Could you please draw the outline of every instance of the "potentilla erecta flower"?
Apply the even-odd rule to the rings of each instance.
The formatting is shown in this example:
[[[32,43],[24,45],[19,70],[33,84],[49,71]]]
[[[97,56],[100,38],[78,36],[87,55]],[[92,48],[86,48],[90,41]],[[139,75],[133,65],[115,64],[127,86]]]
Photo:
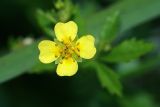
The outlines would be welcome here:
[[[72,76],[77,73],[78,67],[77,61],[78,61],[82,58],[86,59],[90,59],[93,58],[96,52],[95,44],[94,46],[95,41],[94,37],[91,35],[85,35],[78,39],[76,39],[78,28],[77,24],[75,22],[71,21],[70,21],[66,23],[64,23],[60,22],[55,25],[54,29],[56,37],[55,41],[45,40],[41,41],[38,46],[38,47],[40,51],[39,60],[43,63],[52,63],[54,60],[58,65],[56,71],[59,76]]]

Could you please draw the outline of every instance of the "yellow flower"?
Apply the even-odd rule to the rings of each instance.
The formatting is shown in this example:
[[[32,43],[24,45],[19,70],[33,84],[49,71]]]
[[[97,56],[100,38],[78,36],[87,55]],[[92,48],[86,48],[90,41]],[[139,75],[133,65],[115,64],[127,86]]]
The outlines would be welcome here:
[[[54,30],[55,30],[55,34],[57,39],[54,42],[49,40],[44,40],[39,43],[38,47],[40,51],[39,60],[43,63],[50,63],[54,61],[56,61],[56,63],[58,63],[57,69],[56,71],[59,76],[70,76],[74,75],[77,71],[78,70],[78,66],[77,61],[81,58],[88,59],[93,58],[96,52],[96,49],[94,45],[95,41],[94,37],[90,35],[86,35],[77,40],[75,39],[77,35],[78,28],[76,23],[72,21],[70,21],[66,23],[62,23],[60,22],[56,24]]]

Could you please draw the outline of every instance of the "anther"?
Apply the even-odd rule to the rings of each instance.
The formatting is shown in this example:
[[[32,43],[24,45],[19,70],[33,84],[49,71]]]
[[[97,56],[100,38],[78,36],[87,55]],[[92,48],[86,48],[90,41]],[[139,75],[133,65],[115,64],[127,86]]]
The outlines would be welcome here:
[[[68,57],[65,57],[65,59],[68,59]]]
[[[80,50],[81,49],[77,48],[78,52],[80,52]]]
[[[60,61],[60,65],[61,64],[64,62]]]
[[[75,62],[75,60],[72,61]]]
[[[55,55],[55,59],[56,58],[59,56]]]

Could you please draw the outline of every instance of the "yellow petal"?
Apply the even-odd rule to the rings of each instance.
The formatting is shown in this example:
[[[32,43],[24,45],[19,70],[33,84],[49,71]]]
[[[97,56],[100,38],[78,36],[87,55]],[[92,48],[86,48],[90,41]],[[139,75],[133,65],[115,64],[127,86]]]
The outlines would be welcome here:
[[[69,59],[63,59],[61,63],[58,64],[57,69],[56,71],[59,76],[74,76],[72,75],[76,74],[77,70],[78,70],[78,66],[77,62],[73,59],[71,58],[67,58]]]
[[[81,57],[86,59],[90,59],[91,58],[95,55],[96,51],[96,49],[94,45],[95,40],[93,36],[89,35],[81,37],[77,42],[76,41],[77,47],[79,52],[78,52],[80,56]]]
[[[57,38],[59,41],[68,42],[69,40],[72,41],[74,40],[77,34],[77,32],[78,28],[76,23],[72,21],[70,21],[66,23],[62,23],[60,22],[56,24],[54,30],[55,30],[55,34]]]
[[[60,50],[58,46],[56,46],[56,43],[52,41],[48,40],[44,40],[39,43],[38,47],[40,51],[39,60],[43,63],[50,63],[54,61],[59,57],[60,53],[59,52]]]

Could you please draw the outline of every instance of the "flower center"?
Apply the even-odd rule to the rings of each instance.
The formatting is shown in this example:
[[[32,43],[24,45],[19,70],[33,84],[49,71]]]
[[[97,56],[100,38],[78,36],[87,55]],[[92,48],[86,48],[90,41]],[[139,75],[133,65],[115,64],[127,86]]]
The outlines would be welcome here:
[[[72,42],[68,42],[70,43],[62,43],[60,52],[61,54],[62,60],[64,58],[68,59],[68,58],[72,57],[75,52],[76,46],[74,44],[76,43]]]
[[[74,52],[74,46],[73,48],[72,44],[65,44],[65,45],[63,49],[63,53],[62,56],[63,54],[65,58],[73,57],[72,56],[72,55]]]
[[[82,62],[82,58],[81,60],[79,53],[80,52],[79,47],[79,43],[77,43],[74,41],[66,42],[68,43],[62,42],[55,40],[57,46],[58,46],[60,50],[59,53],[60,51],[60,56],[57,60],[56,63],[62,63],[62,59],[66,58],[64,59],[72,58],[77,61],[80,62]]]

